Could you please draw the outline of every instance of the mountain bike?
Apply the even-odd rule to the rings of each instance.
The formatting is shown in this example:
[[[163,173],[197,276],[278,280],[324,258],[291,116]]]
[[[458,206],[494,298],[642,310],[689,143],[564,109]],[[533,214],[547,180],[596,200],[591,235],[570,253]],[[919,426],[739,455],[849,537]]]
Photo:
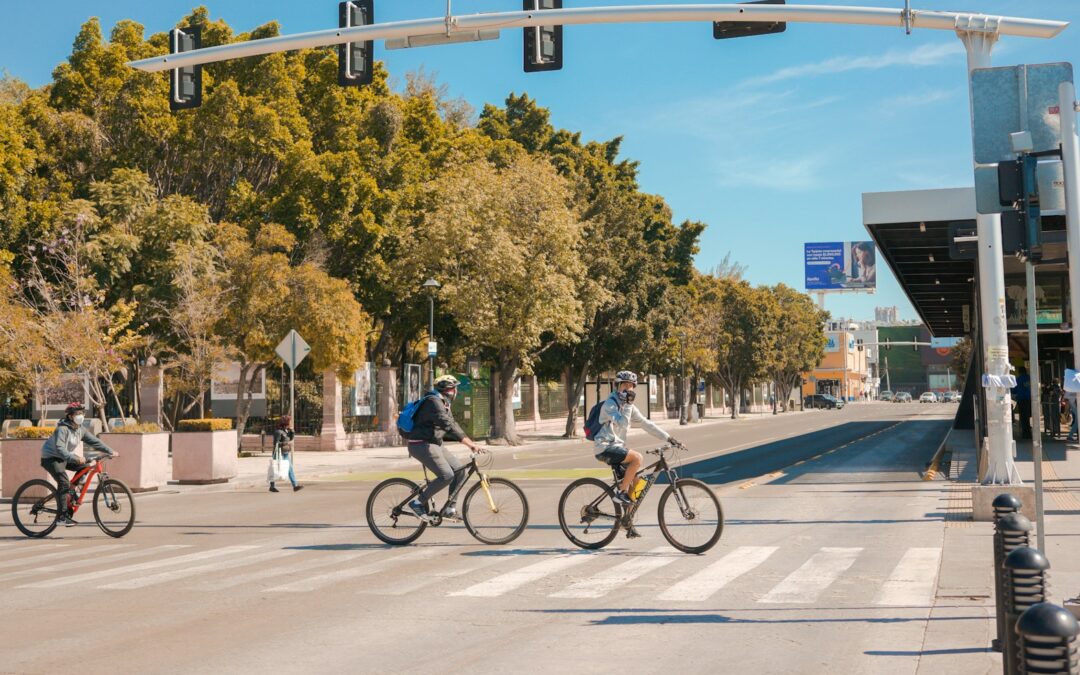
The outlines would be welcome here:
[[[615,500],[615,494],[625,473],[625,465],[612,466],[613,482],[608,484],[596,478],[582,478],[571,483],[564,491],[559,501],[558,512],[560,525],[567,538],[577,546],[587,549],[599,549],[609,544],[623,527],[629,532],[645,498],[659,478],[664,477],[669,484],[660,497],[658,507],[659,526],[664,536],[671,545],[680,551],[698,554],[707,551],[719,541],[723,528],[723,513],[719,499],[706,483],[695,479],[679,478],[677,471],[667,460],[678,448],[670,443],[645,453],[658,456],[660,460],[638,472],[631,490],[634,501],[626,507]]]
[[[104,468],[104,461],[109,455],[99,455],[88,459],[87,464],[75,474],[71,481],[71,517],[77,513],[85,498],[93,479],[97,477],[97,486],[93,495],[93,512],[96,523],[106,535],[116,538],[124,536],[132,529],[135,521],[135,508],[132,492],[122,481],[109,477]],[[25,535],[32,538],[45,537],[56,528],[61,509],[58,488],[44,479],[33,479],[22,484],[16,491],[12,500],[12,515],[16,526]]]
[[[461,519],[471,535],[485,544],[506,544],[517,538],[525,529],[529,513],[528,503],[522,490],[510,480],[489,477],[483,470],[489,467],[493,458],[482,466],[477,463],[478,454],[473,453],[464,469],[468,473],[456,490],[448,496],[447,502],[453,501],[473,476],[480,478],[466,493],[461,508]],[[421,519],[407,506],[413,499],[417,499],[429,482],[428,471],[424,468],[425,481],[420,485],[406,478],[392,478],[377,484],[368,498],[366,508],[367,522],[374,535],[387,544],[404,545],[415,541],[428,526],[438,527],[446,520],[432,499],[426,506],[431,518],[430,522]]]

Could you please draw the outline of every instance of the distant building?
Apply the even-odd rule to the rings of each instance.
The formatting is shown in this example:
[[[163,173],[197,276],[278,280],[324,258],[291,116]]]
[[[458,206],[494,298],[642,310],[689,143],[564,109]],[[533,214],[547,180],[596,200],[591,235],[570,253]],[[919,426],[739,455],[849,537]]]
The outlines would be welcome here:
[[[898,323],[898,309],[895,305],[891,307],[875,307],[875,321],[880,325],[892,325]]]
[[[814,371],[803,375],[803,395],[818,394],[828,394],[851,401],[858,400],[873,394],[873,380],[867,358],[868,354],[862,343],[864,338],[857,340],[856,335],[867,335],[857,322],[834,321],[827,323],[825,333],[828,340],[823,360]]]

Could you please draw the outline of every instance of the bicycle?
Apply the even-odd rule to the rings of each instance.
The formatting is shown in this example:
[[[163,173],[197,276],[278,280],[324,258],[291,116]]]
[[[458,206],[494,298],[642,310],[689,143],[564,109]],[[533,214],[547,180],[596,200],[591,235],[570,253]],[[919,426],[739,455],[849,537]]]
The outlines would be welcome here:
[[[486,544],[506,544],[517,538],[525,529],[529,513],[528,503],[522,490],[508,479],[488,477],[482,470],[490,466],[491,460],[482,467],[477,462],[478,453],[471,453],[465,478],[448,497],[447,502],[454,500],[472,476],[479,475],[479,481],[466,492],[461,509],[461,519],[472,537]],[[426,505],[432,520],[422,520],[407,506],[413,499],[417,499],[429,482],[428,471],[424,468],[425,482],[420,485],[406,478],[397,477],[380,482],[370,494],[366,506],[367,522],[374,535],[389,545],[404,545],[415,541],[429,525],[437,527],[445,522],[440,509],[436,509],[433,499]]]
[[[84,500],[93,479],[98,478],[93,498],[93,510],[95,521],[105,534],[115,538],[123,537],[132,529],[135,519],[135,508],[132,492],[122,481],[109,477],[104,468],[104,461],[109,455],[100,455],[89,459],[88,463],[73,476],[71,483],[71,516],[77,513]],[[45,537],[55,529],[60,515],[59,492],[53,484],[43,479],[33,479],[22,484],[16,491],[12,500],[12,514],[16,526],[25,535],[32,538]]]
[[[615,500],[616,491],[625,472],[624,465],[612,466],[613,482],[608,484],[596,478],[582,478],[571,483],[564,491],[559,501],[559,521],[563,532],[571,542],[584,549],[599,549],[609,544],[617,535],[620,528],[632,529],[634,519],[646,496],[659,478],[665,477],[669,484],[660,497],[658,508],[659,526],[666,540],[675,548],[686,553],[700,554],[712,548],[720,539],[723,528],[723,514],[720,502],[713,491],[703,481],[679,477],[675,468],[668,463],[666,455],[677,447],[668,444],[644,453],[658,456],[660,460],[638,472],[631,490],[635,500],[626,507]]]

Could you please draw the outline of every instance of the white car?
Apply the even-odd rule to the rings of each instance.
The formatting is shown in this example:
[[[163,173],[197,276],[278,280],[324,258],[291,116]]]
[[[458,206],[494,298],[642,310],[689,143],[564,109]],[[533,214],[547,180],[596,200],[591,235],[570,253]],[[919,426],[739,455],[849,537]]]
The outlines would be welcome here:
[[[937,402],[937,398],[934,392],[927,391],[922,394],[919,399],[920,403],[933,403]]]

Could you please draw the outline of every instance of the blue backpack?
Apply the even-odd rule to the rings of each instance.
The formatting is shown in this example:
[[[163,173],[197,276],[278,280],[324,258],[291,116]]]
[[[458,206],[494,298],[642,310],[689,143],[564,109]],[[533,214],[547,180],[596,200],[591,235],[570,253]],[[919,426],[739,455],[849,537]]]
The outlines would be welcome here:
[[[400,435],[407,439],[413,430],[414,424],[414,417],[422,403],[430,398],[438,396],[437,392],[429,392],[417,400],[412,402],[405,406],[399,414],[396,421],[396,425]]]
[[[599,433],[603,426],[599,419],[602,408],[607,399],[606,399],[595,404],[590,411],[584,422],[584,435],[587,440],[593,440],[595,436]]]

